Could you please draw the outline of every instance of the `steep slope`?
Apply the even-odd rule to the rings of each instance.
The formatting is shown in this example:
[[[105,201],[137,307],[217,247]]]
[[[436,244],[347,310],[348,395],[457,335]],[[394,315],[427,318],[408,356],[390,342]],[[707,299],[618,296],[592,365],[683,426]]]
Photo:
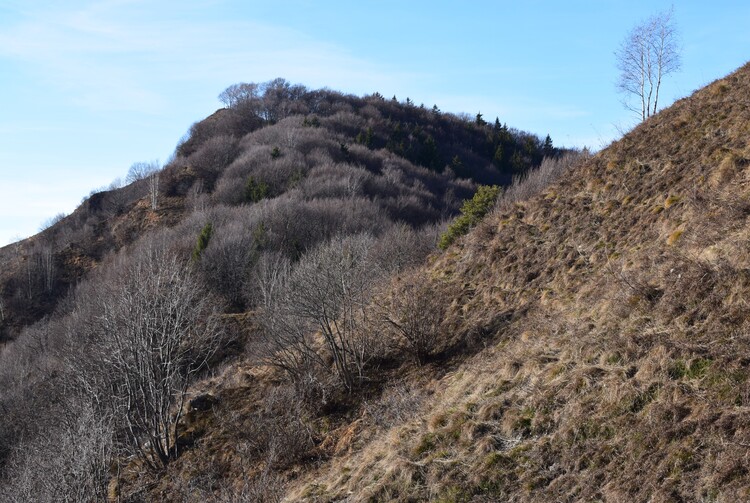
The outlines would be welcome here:
[[[208,129],[194,128],[162,182],[163,195],[183,201],[192,214],[160,237],[179,258],[196,252],[190,269],[204,277],[206,294],[222,297],[231,310],[222,316],[249,351],[219,364],[192,387],[174,434],[175,453],[160,470],[148,470],[123,448],[97,476],[109,478],[108,497],[114,501],[742,501],[750,498],[750,475],[745,464],[750,441],[750,338],[748,334],[750,175],[750,64],[658,114],[527,201],[507,198],[466,237],[420,266],[425,236],[398,226],[404,208],[418,225],[438,218],[437,201],[452,201],[451,189],[470,188],[446,171],[415,165],[387,147],[367,147],[367,120],[336,112],[327,120],[297,114],[258,130],[256,121],[237,121],[231,109],[212,117]],[[260,282],[288,292],[279,306],[290,309],[302,297],[320,301],[323,279],[362,287],[375,269],[385,270],[373,295],[356,297],[348,312],[333,304],[322,305],[326,323],[291,324],[292,344],[274,348],[303,358],[293,377],[263,344],[278,327],[318,309],[288,313],[274,304],[274,294],[255,289]],[[33,367],[15,380],[4,379],[6,410],[27,390],[66,390],[64,351],[43,366],[31,356],[32,346],[18,364]],[[92,303],[64,309],[57,319],[29,330],[27,341],[55,341],[58,336],[106,341],[107,332],[76,320],[104,318]],[[343,384],[325,324],[351,325],[347,343],[365,341],[360,382]],[[14,494],[37,495],[39,466],[59,466],[30,457],[10,470]],[[50,427],[60,428],[56,414],[70,404],[37,398],[29,408],[39,406]],[[494,135],[492,126],[464,121],[462,127]],[[268,267],[280,249],[290,269]],[[44,439],[25,450],[47,452],[55,443]],[[197,235],[216,231],[206,246],[194,246]],[[108,263],[88,287],[106,283]],[[408,259],[389,270],[385,263],[404,254]],[[344,265],[360,276],[334,276]],[[320,138],[322,128],[328,128],[340,136]],[[311,137],[322,147],[304,149]],[[341,141],[356,134],[364,143]],[[412,106],[409,113],[432,114]],[[374,96],[372,103],[394,105]],[[146,239],[135,250],[149,249]],[[129,263],[125,252],[116,261]]]
[[[505,200],[468,236],[418,270],[401,272],[374,302],[372,317],[401,322],[405,310],[427,314],[418,321],[427,336],[427,353],[416,366],[402,333],[387,324],[374,326],[387,347],[400,348],[379,362],[378,379],[354,394],[339,396],[320,394],[301,398],[280,374],[251,360],[239,360],[193,390],[217,399],[209,411],[193,411],[180,430],[192,447],[158,477],[124,478],[116,488],[124,495],[148,485],[148,499],[238,501],[743,501],[750,497],[750,477],[747,470],[750,344],[747,315],[750,172],[750,66],[746,66],[658,114],[536,196],[526,201]]]
[[[742,501],[750,498],[750,475],[745,461],[750,443],[750,336],[748,329],[750,206],[750,64],[704,88],[642,124],[540,196],[523,203],[500,205],[497,211],[458,246],[448,250],[427,271],[430,289],[447,310],[440,334],[460,347],[466,340],[481,337],[487,348],[444,374],[434,370],[433,381],[406,400],[420,411],[393,426],[375,427],[329,463],[295,483],[288,500],[415,501]]]

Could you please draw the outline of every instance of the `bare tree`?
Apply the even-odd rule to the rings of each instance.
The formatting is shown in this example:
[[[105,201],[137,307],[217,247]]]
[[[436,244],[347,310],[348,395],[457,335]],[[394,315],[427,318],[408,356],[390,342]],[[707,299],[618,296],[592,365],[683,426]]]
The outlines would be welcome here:
[[[137,162],[132,165],[129,170],[126,177],[125,182],[129,184],[143,180],[147,180],[148,184],[148,191],[149,199],[152,210],[156,210],[158,205],[159,181],[159,175],[161,168],[158,160],[147,162]]]
[[[61,221],[66,217],[66,213],[58,213],[58,214],[46,220],[40,225],[39,230],[41,232],[52,227],[56,224]]]
[[[25,269],[26,299],[30,300],[45,292],[49,293],[53,289],[55,277],[54,256],[51,246],[43,245],[35,245],[29,252],[25,260]]]
[[[149,175],[149,194],[151,206],[151,210],[156,210],[158,205],[159,181],[159,172],[155,171]]]
[[[285,286],[291,266],[289,259],[281,253],[275,252],[264,252],[260,257],[255,267],[252,272],[252,280],[250,283],[254,289],[253,298],[257,305],[266,310],[272,309],[274,301],[278,298],[279,293]]]
[[[79,368],[83,388],[97,396],[97,401],[111,403],[122,437],[130,451],[138,455],[145,464],[154,469],[164,466],[178,455],[177,427],[183,412],[188,386],[196,372],[203,368],[218,344],[219,330],[215,303],[197,285],[189,262],[178,258],[167,249],[165,244],[149,243],[132,257],[123,257],[89,294],[94,296],[94,313],[81,315],[90,329],[91,351],[98,354],[70,361],[70,366]]]
[[[323,363],[310,338],[316,330],[320,332],[332,359],[336,375],[347,390],[351,390],[365,379],[365,368],[375,353],[375,339],[367,329],[369,302],[374,283],[381,273],[371,256],[374,239],[368,235],[358,235],[351,237],[337,237],[304,255],[284,283],[284,291],[266,312],[265,329],[270,343],[267,352],[269,362],[286,371],[292,379],[299,379],[309,362]],[[283,282],[274,272],[267,272],[265,279],[268,284]],[[279,267],[271,264],[270,269]]]
[[[420,365],[424,364],[430,357],[434,348],[438,346],[441,325],[444,315],[444,301],[441,297],[441,292],[431,284],[426,274],[419,270],[399,276],[394,283],[396,293],[386,297],[377,302],[380,319],[385,323],[387,330],[395,333],[405,344],[405,349],[415,360]]]
[[[228,107],[233,108],[242,103],[252,100],[258,100],[261,96],[262,91],[257,83],[238,83],[230,86],[219,94],[218,99]]]
[[[39,262],[40,260],[43,274],[43,283],[45,291],[49,292],[53,291],[55,272],[54,267],[54,258],[53,249],[49,246],[44,246],[39,252]]]
[[[673,21],[673,9],[655,15],[633,28],[615,53],[620,76],[617,84],[618,90],[626,95],[623,101],[625,107],[640,114],[642,121],[656,113],[662,81],[665,76],[679,70],[681,63],[678,42],[678,33]],[[628,98],[635,96],[640,106],[631,104]]]
[[[158,159],[153,161],[145,162],[136,162],[130,167],[126,177],[125,182],[129,184],[147,178],[160,170],[160,165]]]
[[[56,417],[56,424],[42,434],[21,442],[5,467],[7,481],[3,488],[3,501],[18,503],[30,501],[47,502],[62,502],[107,501],[107,483],[111,475],[110,470],[115,456],[108,416],[103,417],[87,403],[78,403],[78,397],[68,397],[70,410]]]

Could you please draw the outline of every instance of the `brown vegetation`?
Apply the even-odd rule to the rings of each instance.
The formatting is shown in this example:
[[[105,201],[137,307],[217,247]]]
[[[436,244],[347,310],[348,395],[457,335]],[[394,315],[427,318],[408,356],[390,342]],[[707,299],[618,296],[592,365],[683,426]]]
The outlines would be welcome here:
[[[175,454],[154,470],[132,456],[109,425],[98,427],[103,441],[55,455],[34,443],[57,417],[74,418],[62,435],[116,415],[78,413],[98,406],[82,389],[72,386],[66,356],[73,350],[82,303],[63,303],[52,320],[27,329],[6,351],[2,403],[16,429],[1,429],[8,462],[3,487],[19,502],[39,486],[64,490],[101,488],[102,471],[90,470],[78,482],[32,472],[33,452],[43,452],[49,466],[81,468],[69,456],[110,468],[109,499],[124,501],[743,501],[750,496],[750,478],[744,461],[750,440],[747,316],[750,173],[750,65],[652,117],[605,150],[572,166],[560,159],[517,181],[485,219],[441,254],[424,257],[438,234],[432,225],[447,209],[457,210],[456,193],[475,187],[430,167],[424,145],[410,149],[399,132],[386,140],[380,128],[366,129],[389,102],[373,96],[356,114],[352,103],[318,101],[316,106],[337,108],[331,115],[273,116],[276,125],[238,120],[237,103],[194,129],[163,176],[161,205],[191,194],[190,212],[172,230],[154,234],[174,256],[188,260],[208,222],[213,231],[190,267],[199,291],[224,299],[231,307],[220,317],[228,335],[224,361],[201,359],[214,367],[188,388],[184,408],[173,405]],[[130,264],[140,244],[107,261],[79,292],[91,291],[119,259]],[[75,405],[12,399],[39,391],[51,385]],[[255,120],[269,120],[267,104],[250,101]],[[230,157],[215,156],[218,144],[231,147]],[[362,142],[345,144],[340,138],[357,134]],[[412,106],[403,114],[432,114]],[[226,138],[209,144],[217,129]],[[192,155],[211,162],[191,164]]]
[[[456,288],[444,323],[444,335],[480,333],[498,313],[512,313],[508,322],[488,334],[487,349],[463,362],[453,373],[435,376],[435,392],[420,417],[390,428],[350,456],[340,456],[295,486],[290,498],[324,502],[355,494],[354,500],[531,501],[739,501],[749,497],[750,483],[744,461],[748,446],[747,395],[748,316],[746,307],[748,251],[747,204],[749,109],[750,67],[745,67],[649,120],[535,198],[502,206],[457,248],[448,250],[431,268],[431,289]]]
[[[341,450],[325,429],[342,426],[366,393],[377,393],[385,380],[378,368],[389,365],[394,346],[382,342],[368,306],[372,293],[388,276],[418,265],[433,248],[441,225],[482,180],[500,182],[538,162],[543,147],[539,138],[499,125],[491,126],[373,96],[362,98],[292,86],[281,79],[257,86],[246,98],[194,125],[164,169],[153,163],[134,163],[124,188],[119,182],[91,194],[72,215],[56,217],[40,235],[0,250],[0,335],[5,343],[0,354],[0,491],[9,501],[103,500],[139,501],[164,491],[164,498],[278,499],[285,484],[285,471]],[[300,366],[276,365],[292,373],[262,373],[264,395],[224,388],[189,399],[190,386],[233,362],[278,363],[282,353],[302,355]],[[234,440],[245,423],[250,429],[236,458],[221,440],[220,459],[208,464],[190,464],[215,433]],[[501,144],[514,161],[495,154]],[[353,439],[357,428],[348,428],[342,438]],[[245,481],[237,482],[244,470],[250,471]],[[217,422],[216,410],[229,413]],[[77,443],[86,430],[92,437]]]

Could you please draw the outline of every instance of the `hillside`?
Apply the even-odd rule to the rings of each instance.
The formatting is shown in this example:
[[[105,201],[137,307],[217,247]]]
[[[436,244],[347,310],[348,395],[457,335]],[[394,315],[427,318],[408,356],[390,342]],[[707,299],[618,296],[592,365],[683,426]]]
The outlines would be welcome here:
[[[313,90],[278,79],[267,83],[232,85],[228,90],[254,89],[200,122],[195,123],[180,142],[173,157],[158,175],[156,206],[152,208],[148,173],[141,173],[132,184],[95,191],[73,212],[36,236],[0,249],[0,259],[4,266],[0,274],[0,341],[14,339],[21,329],[53,313],[59,301],[108,254],[138,241],[148,232],[165,227],[174,227],[202,210],[221,208],[213,213],[226,213],[226,208],[252,205],[243,215],[215,216],[220,221],[247,219],[258,224],[261,203],[273,201],[275,218],[297,212],[299,219],[324,222],[325,229],[288,230],[293,236],[277,236],[301,251],[337,229],[382,231],[387,225],[384,219],[418,227],[454,216],[460,205],[475,189],[477,184],[504,184],[558,150],[533,135],[509,128],[498,121],[490,125],[479,117],[459,117],[422,106],[374,95],[359,97],[328,90]],[[356,209],[329,219],[329,215],[344,198]],[[229,302],[240,308],[247,302],[236,292],[231,292]],[[267,245],[270,250],[282,246],[278,240]],[[197,239],[200,229],[189,229]]]
[[[709,85],[642,124],[537,197],[520,203],[502,205],[460,244],[438,258],[424,273],[435,298],[444,299],[441,335],[461,341],[480,335],[486,348],[453,367],[409,382],[407,403],[421,403],[419,411],[352,442],[348,450],[295,484],[290,500],[331,501],[335,500],[546,501],[743,501],[750,498],[750,481],[745,460],[750,445],[748,415],[748,287],[750,124],[750,65]]]
[[[204,442],[208,409],[192,410],[190,399],[206,378],[237,365],[271,363],[271,380],[281,385],[279,407],[286,408],[308,391],[307,404],[317,401],[316,392],[333,395],[329,410],[340,409],[344,422],[367,388],[374,394],[385,381],[376,375],[381,365],[400,367],[399,351],[376,349],[371,337],[361,338],[360,309],[389,277],[421,264],[434,248],[443,225],[480,184],[506,184],[548,156],[563,153],[537,137],[476,117],[462,117],[376,95],[361,98],[325,90],[310,90],[279,79],[262,84],[241,84],[227,89],[244,92],[211,116],[193,125],[163,170],[137,164],[128,176],[130,184],[93,192],[73,214],[61,218],[38,235],[0,250],[0,336],[4,342],[0,356],[0,483],[11,501],[103,500],[117,490],[122,498],[137,501],[164,469],[181,463]],[[323,300],[329,323],[346,301],[352,314],[344,329],[334,328],[333,338],[345,334],[343,347],[333,342],[334,373],[318,340],[314,342],[316,320],[295,301],[307,287],[309,301]],[[327,280],[328,293],[314,290],[318,279]],[[194,432],[195,413],[203,429]],[[307,389],[300,382],[320,382]],[[289,362],[275,357],[290,354]]]
[[[337,501],[742,501],[749,498],[750,482],[745,461],[748,445],[748,393],[747,282],[748,199],[750,66],[745,66],[650,119],[534,198],[514,203],[499,202],[497,210],[466,238],[419,270],[398,276],[376,304],[398,314],[398,305],[421,310],[440,324],[421,326],[434,337],[422,367],[405,358],[382,368],[382,383],[365,390],[361,398],[316,410],[290,398],[277,376],[251,363],[236,363],[201,387],[220,399],[211,416],[197,413],[190,429],[201,440],[154,484],[151,498],[217,497],[216,487],[240,501]],[[272,428],[286,441],[274,449]],[[284,414],[279,404],[298,404]],[[385,330],[382,336],[398,338],[400,334]]]
[[[161,179],[160,194],[184,203],[184,217],[172,226],[136,239],[101,261],[51,319],[26,329],[4,353],[3,394],[5,466],[2,486],[12,501],[51,500],[64,493],[74,500],[147,501],[605,501],[609,502],[736,501],[750,500],[750,476],[747,469],[750,341],[748,337],[750,174],[750,64],[652,117],[594,157],[581,156],[553,183],[543,166],[563,163],[559,155],[504,192],[481,223],[442,253],[436,251],[437,220],[458,210],[457,192],[467,197],[477,186],[380,133],[369,134],[363,108],[316,119],[302,113],[278,120],[251,95],[249,115],[232,106],[194,127]],[[464,134],[475,130],[487,156],[504,129],[374,97],[365,100],[381,114],[372,124],[392,124],[397,111],[431,119],[435,143],[458,149],[439,154],[459,166],[473,166]],[[479,159],[476,182],[493,183],[513,173],[505,163],[490,169]],[[234,144],[243,153],[229,161],[217,154]],[[142,333],[155,337],[177,334],[154,347]],[[325,146],[304,150],[308,134]]]

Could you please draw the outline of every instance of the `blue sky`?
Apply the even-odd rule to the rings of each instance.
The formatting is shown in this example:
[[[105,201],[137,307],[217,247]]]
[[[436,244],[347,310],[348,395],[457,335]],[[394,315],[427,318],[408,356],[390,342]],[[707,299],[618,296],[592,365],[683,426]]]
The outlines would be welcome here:
[[[750,3],[743,1],[621,1],[430,1],[216,0],[153,1],[141,0],[0,0],[0,245],[35,233],[43,221],[61,212],[70,213],[89,192],[124,176],[132,162],[168,159],[189,126],[221,106],[216,96],[231,83],[264,81],[279,77],[314,88],[327,87],[357,94],[381,93],[454,112],[478,113],[491,120],[496,116],[510,126],[552,137],[556,145],[601,148],[634,124],[635,117],[621,106],[615,87],[617,75],[613,53],[631,26],[674,3],[675,17],[681,36],[683,68],[663,85],[664,105],[743,65],[750,56]]]

